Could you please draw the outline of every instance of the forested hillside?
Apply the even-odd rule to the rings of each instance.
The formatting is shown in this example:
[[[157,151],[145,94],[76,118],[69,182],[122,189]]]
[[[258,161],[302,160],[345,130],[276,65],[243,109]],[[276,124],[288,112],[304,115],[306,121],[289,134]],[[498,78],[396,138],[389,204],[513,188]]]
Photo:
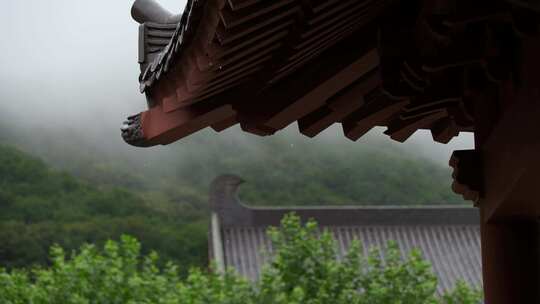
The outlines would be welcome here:
[[[192,219],[186,220],[180,212],[162,212],[151,207],[141,198],[127,190],[116,187],[99,188],[79,180],[68,174],[52,170],[41,161],[10,147],[0,146],[0,266],[9,267],[27,266],[33,263],[45,264],[50,246],[56,243],[70,249],[78,248],[82,243],[101,243],[110,238],[117,239],[123,232],[135,235],[141,239],[145,248],[157,250],[161,255],[170,259],[190,264],[200,264],[206,262],[206,224]]]
[[[83,242],[100,243],[109,238],[117,239],[122,233],[131,234],[141,240],[144,250],[154,249],[167,259],[173,259],[184,265],[201,265],[207,261],[206,237],[208,214],[208,187],[213,178],[224,173],[234,173],[248,181],[241,189],[241,200],[256,205],[400,204],[413,205],[463,203],[462,199],[450,191],[451,175],[449,168],[438,165],[411,152],[387,144],[387,140],[371,138],[359,143],[345,143],[335,137],[310,139],[288,134],[264,138],[240,135],[235,130],[218,135],[210,131],[199,134],[171,146],[149,149],[133,149],[121,143],[114,144],[93,140],[72,130],[33,130],[0,127],[0,200],[0,266],[13,267],[46,262],[47,250],[54,242],[66,248],[78,248]]]
[[[451,184],[451,174],[449,168],[437,165],[412,153],[394,147],[374,138],[364,143],[344,143],[336,138],[325,138],[317,140],[301,137],[236,138],[231,135],[228,140],[217,140],[209,136],[201,137],[196,142],[183,148],[185,162],[179,162],[177,172],[179,179],[195,184],[212,178],[217,174],[225,172],[235,173],[249,182],[241,187],[241,196],[244,201],[258,205],[324,205],[341,204],[370,205],[374,204],[413,205],[460,203],[462,199],[451,192],[448,186]]]

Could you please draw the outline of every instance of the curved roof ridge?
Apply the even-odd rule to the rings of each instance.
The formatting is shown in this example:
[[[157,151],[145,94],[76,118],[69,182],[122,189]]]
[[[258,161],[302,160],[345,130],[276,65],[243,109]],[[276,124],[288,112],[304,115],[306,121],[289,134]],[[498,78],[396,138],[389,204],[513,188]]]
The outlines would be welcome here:
[[[305,220],[312,218],[316,220],[323,226],[343,226],[394,225],[478,225],[479,219],[479,213],[476,208],[465,206],[450,205],[402,206],[302,206],[280,207],[252,207],[242,203],[238,196],[238,188],[245,180],[235,175],[228,174],[220,176],[213,181],[211,186],[210,203],[212,210],[217,213],[223,226],[261,226],[278,225],[281,219],[285,214],[293,212]]]

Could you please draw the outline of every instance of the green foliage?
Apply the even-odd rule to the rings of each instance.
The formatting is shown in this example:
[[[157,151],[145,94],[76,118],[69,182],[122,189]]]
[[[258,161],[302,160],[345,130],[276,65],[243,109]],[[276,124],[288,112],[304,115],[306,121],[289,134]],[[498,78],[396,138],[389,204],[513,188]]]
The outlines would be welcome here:
[[[272,303],[271,299],[280,293],[284,303],[323,304],[327,303],[346,304],[427,304],[435,303],[454,304],[477,304],[482,299],[479,291],[472,289],[460,281],[455,289],[439,298],[436,293],[437,279],[431,269],[430,263],[423,259],[420,252],[415,249],[403,258],[396,243],[390,242],[384,250],[372,248],[368,256],[363,256],[361,246],[355,241],[344,258],[337,260],[336,244],[330,233],[326,231],[319,235],[319,230],[314,220],[302,225],[299,218],[293,214],[284,218],[280,229],[274,228],[270,230],[269,234],[276,252],[271,264],[263,272],[260,288],[267,301],[258,303]]]
[[[168,262],[163,269],[157,268],[158,256],[155,252],[144,256],[140,252],[140,244],[132,237],[123,236],[120,242],[108,241],[100,252],[94,245],[84,245],[78,253],[73,253],[68,260],[65,251],[56,245],[51,250],[52,265],[48,268],[37,268],[31,271],[10,271],[0,270],[0,302],[8,304],[44,303],[88,304],[123,303],[204,304],[366,304],[458,304],[476,304],[480,302],[480,294],[462,283],[458,284],[455,290],[441,297],[436,296],[435,291],[437,282],[430,270],[429,264],[416,251],[402,259],[395,243],[386,247],[384,260],[380,256],[380,252],[374,249],[367,258],[362,256],[360,247],[357,242],[341,261],[336,259],[336,246],[328,231],[319,236],[316,223],[310,222],[303,226],[297,216],[290,215],[283,219],[281,229],[272,229],[269,233],[275,249],[274,259],[264,269],[261,279],[256,283],[250,283],[231,271],[221,274],[192,269],[186,279],[180,276],[178,267]]]
[[[480,299],[483,297],[481,290],[473,289],[469,288],[464,281],[457,282],[454,290],[448,293],[443,296],[443,304],[452,304],[473,303],[480,303]]]
[[[158,250],[162,256],[187,265],[203,265],[206,261],[206,221],[199,218],[184,222],[179,210],[151,208],[143,198],[126,189],[115,187],[99,188],[75,178],[70,175],[52,170],[41,161],[12,148],[0,146],[0,265],[9,268],[27,266],[33,264],[46,265],[48,248],[56,242],[71,251],[85,243],[103,244],[107,239],[118,239],[122,234],[127,233],[135,236],[145,244],[144,252],[148,252],[148,247]]]

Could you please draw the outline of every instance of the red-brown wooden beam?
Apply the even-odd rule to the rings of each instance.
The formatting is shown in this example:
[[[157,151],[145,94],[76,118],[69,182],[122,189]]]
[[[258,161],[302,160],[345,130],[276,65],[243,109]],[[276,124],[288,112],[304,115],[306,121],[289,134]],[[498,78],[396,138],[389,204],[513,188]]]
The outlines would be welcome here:
[[[344,89],[353,83],[367,73],[372,71],[379,65],[379,58],[376,50],[372,50],[342,70],[334,74],[332,77],[321,83],[314,89],[306,94],[301,98],[291,104],[268,120],[264,125],[270,128],[277,129],[282,129],[293,122],[320,108],[324,103],[327,100],[338,92]]]
[[[365,104],[364,96],[376,89],[380,82],[380,76],[378,72],[371,72],[360,79],[355,83],[346,88],[338,94],[328,99],[325,105],[318,110],[298,120],[299,129],[302,134],[310,137],[314,137],[335,123],[341,121],[353,112],[357,110]]]

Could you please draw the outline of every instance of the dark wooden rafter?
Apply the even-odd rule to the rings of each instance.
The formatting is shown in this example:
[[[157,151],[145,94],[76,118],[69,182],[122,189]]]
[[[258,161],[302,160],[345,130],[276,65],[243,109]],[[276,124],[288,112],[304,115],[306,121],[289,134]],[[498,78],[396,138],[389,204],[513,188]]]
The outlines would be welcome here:
[[[378,63],[378,54],[373,50],[368,53],[342,70],[338,72],[330,78],[318,84],[316,88],[312,90],[299,99],[294,102],[269,119],[264,125],[277,130],[286,127],[291,123],[305,116],[323,106],[326,101],[334,95],[348,87],[364,75],[364,73],[368,73],[377,67]]]
[[[448,117],[446,117],[434,123],[431,127],[431,132],[433,140],[437,142],[445,144],[449,142],[453,138],[458,135],[460,131],[459,127],[453,119]]]
[[[372,100],[366,104],[366,105],[350,115],[343,120],[343,128],[345,136],[350,139],[355,141],[357,140],[376,126],[385,126],[404,106],[408,104],[409,100],[396,100],[386,97],[380,97],[382,98]]]
[[[188,2],[187,9],[173,33],[171,25],[147,24],[145,46],[152,41],[156,44],[142,66],[141,87],[148,95],[149,105],[166,113],[189,112],[198,104],[217,107],[230,105],[236,113],[220,122],[208,121],[205,125],[221,131],[240,122],[243,130],[260,135],[270,135],[298,120],[300,132],[313,137],[335,123],[342,123],[346,137],[356,140],[375,126],[389,126],[386,133],[396,140],[404,141],[419,129],[431,130],[434,140],[446,143],[462,131],[474,131],[475,124],[467,97],[479,76],[470,81],[469,70],[480,70],[486,81],[499,85],[512,74],[515,51],[513,47],[524,33],[533,33],[538,29],[531,12],[525,6],[499,1],[485,7],[462,0],[416,3],[404,3],[380,0],[318,1],[289,0],[277,2],[255,1],[193,0]],[[130,128],[137,129],[129,120],[124,133],[129,142]],[[376,100],[364,101],[364,94],[378,96]],[[364,76],[376,70],[378,79]]]
[[[303,134],[312,138],[333,124],[341,121],[346,117],[363,106],[365,102],[364,96],[377,89],[380,81],[380,76],[377,69],[370,71],[360,79],[357,80],[352,84],[327,100],[326,103],[317,110],[305,116],[298,120],[299,130]]]
[[[282,80],[304,68],[308,62],[355,33],[362,37],[361,27],[377,16],[377,11],[384,7],[384,1],[366,1],[358,5],[355,1],[335,2],[330,11],[322,8],[328,5],[325,1],[310,3],[292,0],[278,3],[258,2],[238,6],[232,1],[190,1],[188,18],[197,15],[196,22],[181,23],[170,42],[141,75],[142,87],[149,96],[150,104],[168,113],[181,110],[188,111],[190,106],[197,103],[212,103],[212,99],[230,97],[228,103],[238,110],[237,121],[241,123],[244,130],[262,135],[271,134],[323,106],[326,99],[321,99],[315,103],[303,102],[309,106],[307,111],[301,111],[302,100],[315,101],[308,96],[310,86],[314,90],[329,77],[340,64],[328,62],[329,72],[321,70],[318,79],[294,94],[299,102],[291,113],[284,113],[288,107],[286,103],[278,103],[259,116],[262,121],[254,121],[252,112],[258,106],[247,105],[246,97],[227,93],[233,87],[241,87],[256,80],[260,89],[251,92],[254,99],[260,100],[259,96],[267,96],[275,90],[275,77]],[[356,66],[356,71],[350,72],[348,83],[362,76],[353,74],[363,71],[363,67]],[[328,94],[327,99],[339,92],[339,85]],[[334,61],[353,62],[354,55],[345,60],[339,58]],[[375,46],[374,35],[369,45]],[[290,105],[295,104],[295,100],[288,98]],[[229,125],[235,121],[230,118]],[[178,55],[171,53],[172,48]],[[171,86],[176,92],[170,91]]]

